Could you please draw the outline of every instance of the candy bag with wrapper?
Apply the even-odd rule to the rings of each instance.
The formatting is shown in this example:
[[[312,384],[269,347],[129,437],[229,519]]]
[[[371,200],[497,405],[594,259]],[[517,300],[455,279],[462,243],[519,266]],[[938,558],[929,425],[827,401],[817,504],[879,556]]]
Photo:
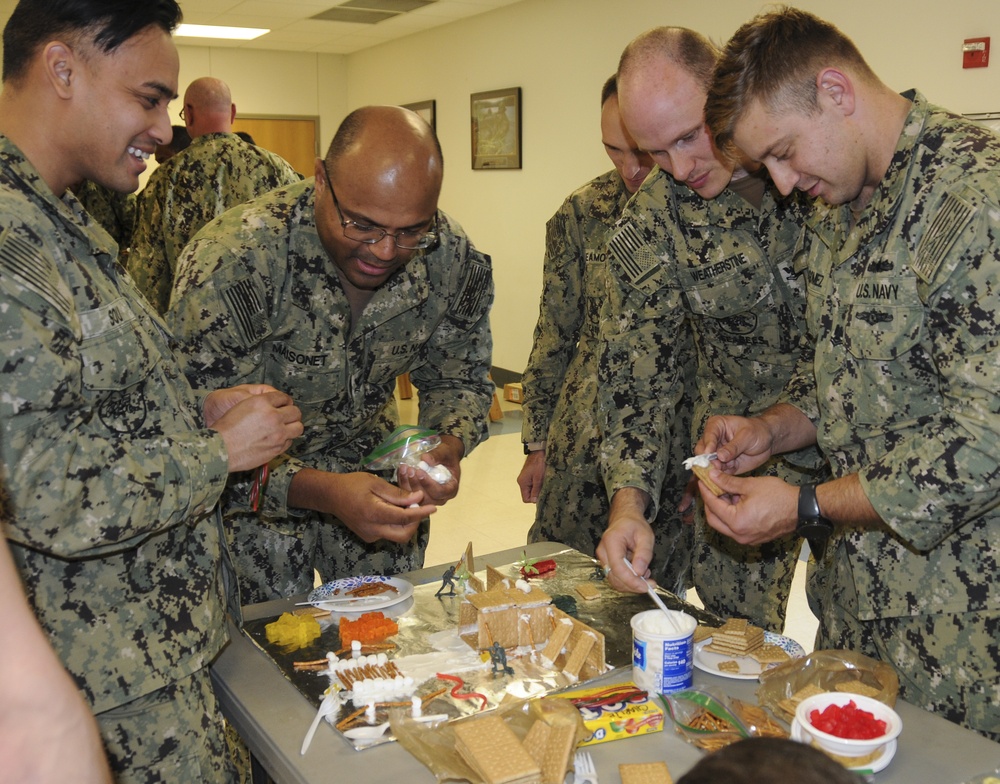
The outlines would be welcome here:
[[[756,694],[760,704],[769,708],[780,718],[790,722],[794,717],[796,704],[812,693],[839,691],[871,697],[891,707],[895,705],[899,687],[898,676],[891,665],[852,651],[842,650],[818,650],[804,657],[786,662],[762,673]]]
[[[374,471],[397,469],[401,465],[408,465],[422,470],[441,485],[454,478],[448,468],[443,465],[430,465],[421,456],[437,447],[441,442],[441,438],[435,431],[412,425],[400,425],[384,441],[362,460],[362,468]]]

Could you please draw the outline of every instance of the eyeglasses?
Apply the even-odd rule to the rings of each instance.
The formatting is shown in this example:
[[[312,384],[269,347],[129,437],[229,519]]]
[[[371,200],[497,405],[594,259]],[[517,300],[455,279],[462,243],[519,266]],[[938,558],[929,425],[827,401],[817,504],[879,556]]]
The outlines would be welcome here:
[[[325,160],[323,164],[328,186],[344,232],[345,237],[367,244],[372,245],[379,243],[387,236],[392,237],[396,247],[402,250],[415,250],[428,248],[436,244],[438,240],[437,231],[437,214],[433,217],[431,228],[427,231],[402,230],[395,233],[389,232],[379,227],[366,225],[353,220],[345,219],[335,193]]]

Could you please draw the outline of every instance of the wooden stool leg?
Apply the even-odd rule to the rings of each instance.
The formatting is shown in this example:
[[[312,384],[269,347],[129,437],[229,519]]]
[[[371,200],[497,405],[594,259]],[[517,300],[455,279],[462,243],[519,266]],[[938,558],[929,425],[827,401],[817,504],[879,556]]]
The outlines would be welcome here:
[[[502,420],[504,416],[497,393],[495,391],[489,413],[489,417],[490,421],[497,421]]]
[[[501,421],[504,417],[503,413],[496,390],[494,389],[493,397],[489,413],[489,421]],[[492,377],[488,373],[488,377],[492,382]]]

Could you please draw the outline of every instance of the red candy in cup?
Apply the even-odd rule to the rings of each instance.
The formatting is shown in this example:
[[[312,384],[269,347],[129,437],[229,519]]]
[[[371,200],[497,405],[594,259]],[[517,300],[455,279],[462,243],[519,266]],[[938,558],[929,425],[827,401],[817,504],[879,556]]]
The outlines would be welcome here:
[[[851,700],[844,707],[833,704],[827,706],[823,711],[815,710],[811,711],[809,718],[812,725],[817,729],[840,738],[864,740],[877,738],[885,734],[887,729],[886,721],[876,718],[871,712],[858,708],[855,702]]]

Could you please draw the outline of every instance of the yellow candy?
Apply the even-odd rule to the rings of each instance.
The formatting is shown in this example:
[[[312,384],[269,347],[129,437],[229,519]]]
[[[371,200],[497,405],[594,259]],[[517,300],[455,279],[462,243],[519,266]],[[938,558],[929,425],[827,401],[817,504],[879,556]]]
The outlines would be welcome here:
[[[321,628],[316,618],[310,615],[298,616],[288,613],[283,613],[277,620],[265,626],[265,631],[268,642],[294,650],[304,647],[320,636]]]

